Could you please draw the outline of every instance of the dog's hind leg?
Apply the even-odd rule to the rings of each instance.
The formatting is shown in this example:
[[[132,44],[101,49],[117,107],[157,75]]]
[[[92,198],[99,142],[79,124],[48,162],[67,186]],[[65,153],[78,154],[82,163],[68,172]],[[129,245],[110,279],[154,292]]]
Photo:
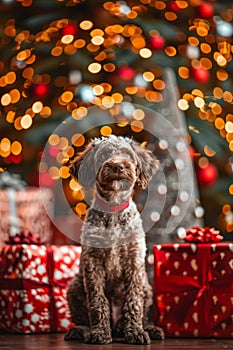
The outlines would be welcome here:
[[[67,298],[70,311],[71,315],[72,322],[76,325],[89,326],[89,321],[86,303],[86,294],[84,288],[82,275],[76,275],[76,277],[72,280],[67,292]]]
[[[76,275],[76,277],[72,280],[67,292],[67,298],[70,311],[71,315],[71,320],[76,326],[70,329],[65,335],[64,340],[76,340],[85,341],[86,335],[89,331],[89,321],[87,309],[86,304],[86,295],[83,284],[83,279],[81,275]]]

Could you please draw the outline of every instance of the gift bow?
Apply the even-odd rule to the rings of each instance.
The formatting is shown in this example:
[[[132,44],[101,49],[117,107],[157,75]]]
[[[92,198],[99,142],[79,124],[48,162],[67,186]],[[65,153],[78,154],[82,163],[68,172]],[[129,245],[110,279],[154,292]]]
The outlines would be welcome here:
[[[192,227],[194,228],[186,229],[186,237],[184,237],[184,240],[190,243],[216,243],[222,241],[223,237],[223,236],[220,235],[220,231],[216,230],[213,228],[211,228],[207,227],[203,228],[196,226]]]
[[[0,188],[2,189],[6,189],[11,188],[15,190],[18,190],[23,188],[27,185],[25,181],[21,178],[20,174],[15,174],[17,173],[11,174],[7,171],[3,171],[5,172],[0,173]]]
[[[28,244],[41,245],[45,243],[43,242],[42,242],[39,236],[40,235],[33,234],[29,231],[21,231],[14,236],[10,236],[8,240],[9,241],[5,241],[6,244],[14,245],[19,244]]]

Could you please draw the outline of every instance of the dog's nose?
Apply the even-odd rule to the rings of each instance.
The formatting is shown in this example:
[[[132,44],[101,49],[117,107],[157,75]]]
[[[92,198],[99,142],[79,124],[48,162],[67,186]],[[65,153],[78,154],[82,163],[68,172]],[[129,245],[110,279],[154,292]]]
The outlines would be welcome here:
[[[123,164],[119,163],[114,163],[113,166],[113,170],[116,172],[120,172],[118,171],[122,172],[124,169],[124,168]]]

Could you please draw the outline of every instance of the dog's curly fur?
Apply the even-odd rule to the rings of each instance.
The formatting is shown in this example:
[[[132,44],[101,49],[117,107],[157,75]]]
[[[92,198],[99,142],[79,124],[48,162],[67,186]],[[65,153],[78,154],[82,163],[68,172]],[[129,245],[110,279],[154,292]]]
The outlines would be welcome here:
[[[69,330],[65,336],[66,340],[81,340],[89,343],[106,344],[112,342],[112,338],[124,338],[125,342],[133,344],[149,344],[151,339],[164,339],[163,330],[155,326],[147,327],[147,314],[152,301],[152,289],[148,282],[145,267],[145,258],[146,250],[145,237],[140,216],[132,197],[134,187],[145,188],[158,168],[158,163],[151,151],[142,147],[132,139],[112,135],[108,137],[92,140],[83,152],[77,155],[70,167],[70,172],[87,190],[95,185],[97,195],[103,204],[129,203],[127,208],[114,212],[107,210],[108,206],[100,207],[96,196],[88,212],[83,227],[81,236],[82,250],[79,273],[70,284],[67,295],[69,305],[73,322],[77,325]]]

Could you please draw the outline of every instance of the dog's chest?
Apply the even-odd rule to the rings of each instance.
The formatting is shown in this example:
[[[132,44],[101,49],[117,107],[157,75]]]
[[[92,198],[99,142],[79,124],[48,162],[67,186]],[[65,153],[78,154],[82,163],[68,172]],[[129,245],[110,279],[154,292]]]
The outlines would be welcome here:
[[[114,280],[122,278],[125,262],[123,258],[122,257],[122,248],[118,247],[117,247],[109,249],[107,253],[106,251],[104,266],[105,264],[105,270],[106,276],[108,281],[114,281]]]
[[[105,255],[104,265],[105,269],[106,276],[108,281],[114,281],[124,279],[124,275],[130,266],[136,270],[141,267],[145,263],[146,249],[145,239],[141,239],[136,242],[131,243],[127,245],[119,247],[114,247],[108,250]]]
[[[121,246],[130,243],[128,242],[136,241],[144,236],[144,231],[142,225],[142,221],[136,207],[135,203],[132,200],[129,207],[123,211],[118,213],[109,213],[98,211],[93,208],[90,208],[84,224],[82,229],[81,242],[84,245],[95,247],[105,248],[117,246]]]

